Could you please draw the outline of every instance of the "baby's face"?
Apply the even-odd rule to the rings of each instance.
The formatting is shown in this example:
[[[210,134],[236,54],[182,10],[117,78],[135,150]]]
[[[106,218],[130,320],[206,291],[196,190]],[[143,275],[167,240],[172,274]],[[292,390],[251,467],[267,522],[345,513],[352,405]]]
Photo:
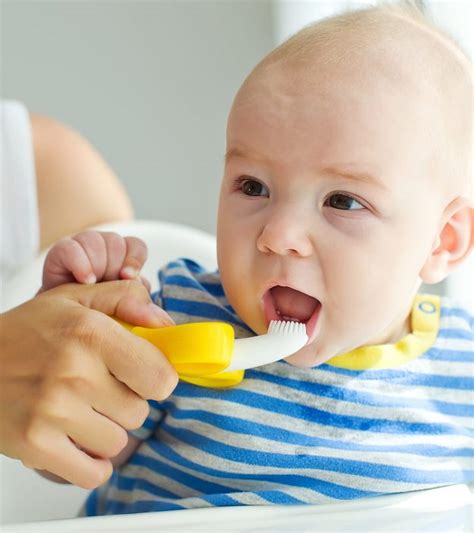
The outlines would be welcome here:
[[[298,366],[315,366],[334,356],[364,345],[394,342],[404,334],[413,295],[419,284],[419,274],[434,244],[443,206],[431,164],[429,105],[396,80],[353,74],[327,75],[307,81],[303,72],[274,68],[250,79],[239,92],[229,117],[227,137],[227,158],[220,199],[218,223],[218,259],[223,284],[228,299],[241,318],[258,334],[265,333],[271,319],[291,319],[305,322],[310,340],[306,346],[287,360]]]

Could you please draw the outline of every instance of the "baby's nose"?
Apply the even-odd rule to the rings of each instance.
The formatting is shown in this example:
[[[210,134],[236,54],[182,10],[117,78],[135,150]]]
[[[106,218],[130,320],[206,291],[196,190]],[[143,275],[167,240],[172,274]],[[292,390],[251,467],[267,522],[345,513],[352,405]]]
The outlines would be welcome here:
[[[310,256],[313,252],[313,246],[310,238],[309,229],[309,224],[304,222],[304,218],[293,211],[284,212],[280,210],[274,213],[266,222],[257,240],[257,247],[260,252],[268,254],[272,253],[283,256],[288,255],[306,257]]]

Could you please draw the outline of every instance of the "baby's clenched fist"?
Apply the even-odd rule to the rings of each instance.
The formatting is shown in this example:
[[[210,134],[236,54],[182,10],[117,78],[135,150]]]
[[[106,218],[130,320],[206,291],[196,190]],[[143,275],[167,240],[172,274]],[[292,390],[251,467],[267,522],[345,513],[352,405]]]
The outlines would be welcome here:
[[[41,292],[66,283],[75,282],[86,284],[92,284],[96,282],[132,279],[138,278],[148,253],[146,245],[141,239],[134,237],[123,237],[115,233],[88,230],[60,240],[48,253],[44,264],[42,285]],[[142,278],[145,285],[149,288],[148,282]]]

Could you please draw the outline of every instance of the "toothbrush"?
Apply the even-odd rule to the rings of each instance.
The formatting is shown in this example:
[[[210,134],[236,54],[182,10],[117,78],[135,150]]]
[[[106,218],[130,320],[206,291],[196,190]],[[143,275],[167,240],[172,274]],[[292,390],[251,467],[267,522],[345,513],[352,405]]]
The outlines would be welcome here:
[[[234,339],[234,330],[230,325],[222,322],[199,322],[159,328],[149,328],[134,326],[118,321],[133,333],[151,342],[165,355],[177,371],[181,379],[202,386],[223,388],[235,385],[242,381],[245,369],[253,368],[277,361],[294,353],[304,346],[308,339],[304,323],[284,321],[271,321],[266,334],[248,338]]]
[[[226,369],[226,371],[237,370],[243,370],[257,367],[277,361],[294,353],[304,346],[308,339],[305,325],[302,323],[286,321],[279,321],[271,320],[269,326],[267,333],[263,335],[235,340],[231,363]]]

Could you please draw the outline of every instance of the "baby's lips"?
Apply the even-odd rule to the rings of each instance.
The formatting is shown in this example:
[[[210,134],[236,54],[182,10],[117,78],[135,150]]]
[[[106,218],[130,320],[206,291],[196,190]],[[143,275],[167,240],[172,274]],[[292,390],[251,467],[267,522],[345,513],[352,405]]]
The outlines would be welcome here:
[[[161,326],[172,326],[176,325],[172,318],[161,308],[152,302],[150,302],[149,306],[154,316],[158,321]]]

